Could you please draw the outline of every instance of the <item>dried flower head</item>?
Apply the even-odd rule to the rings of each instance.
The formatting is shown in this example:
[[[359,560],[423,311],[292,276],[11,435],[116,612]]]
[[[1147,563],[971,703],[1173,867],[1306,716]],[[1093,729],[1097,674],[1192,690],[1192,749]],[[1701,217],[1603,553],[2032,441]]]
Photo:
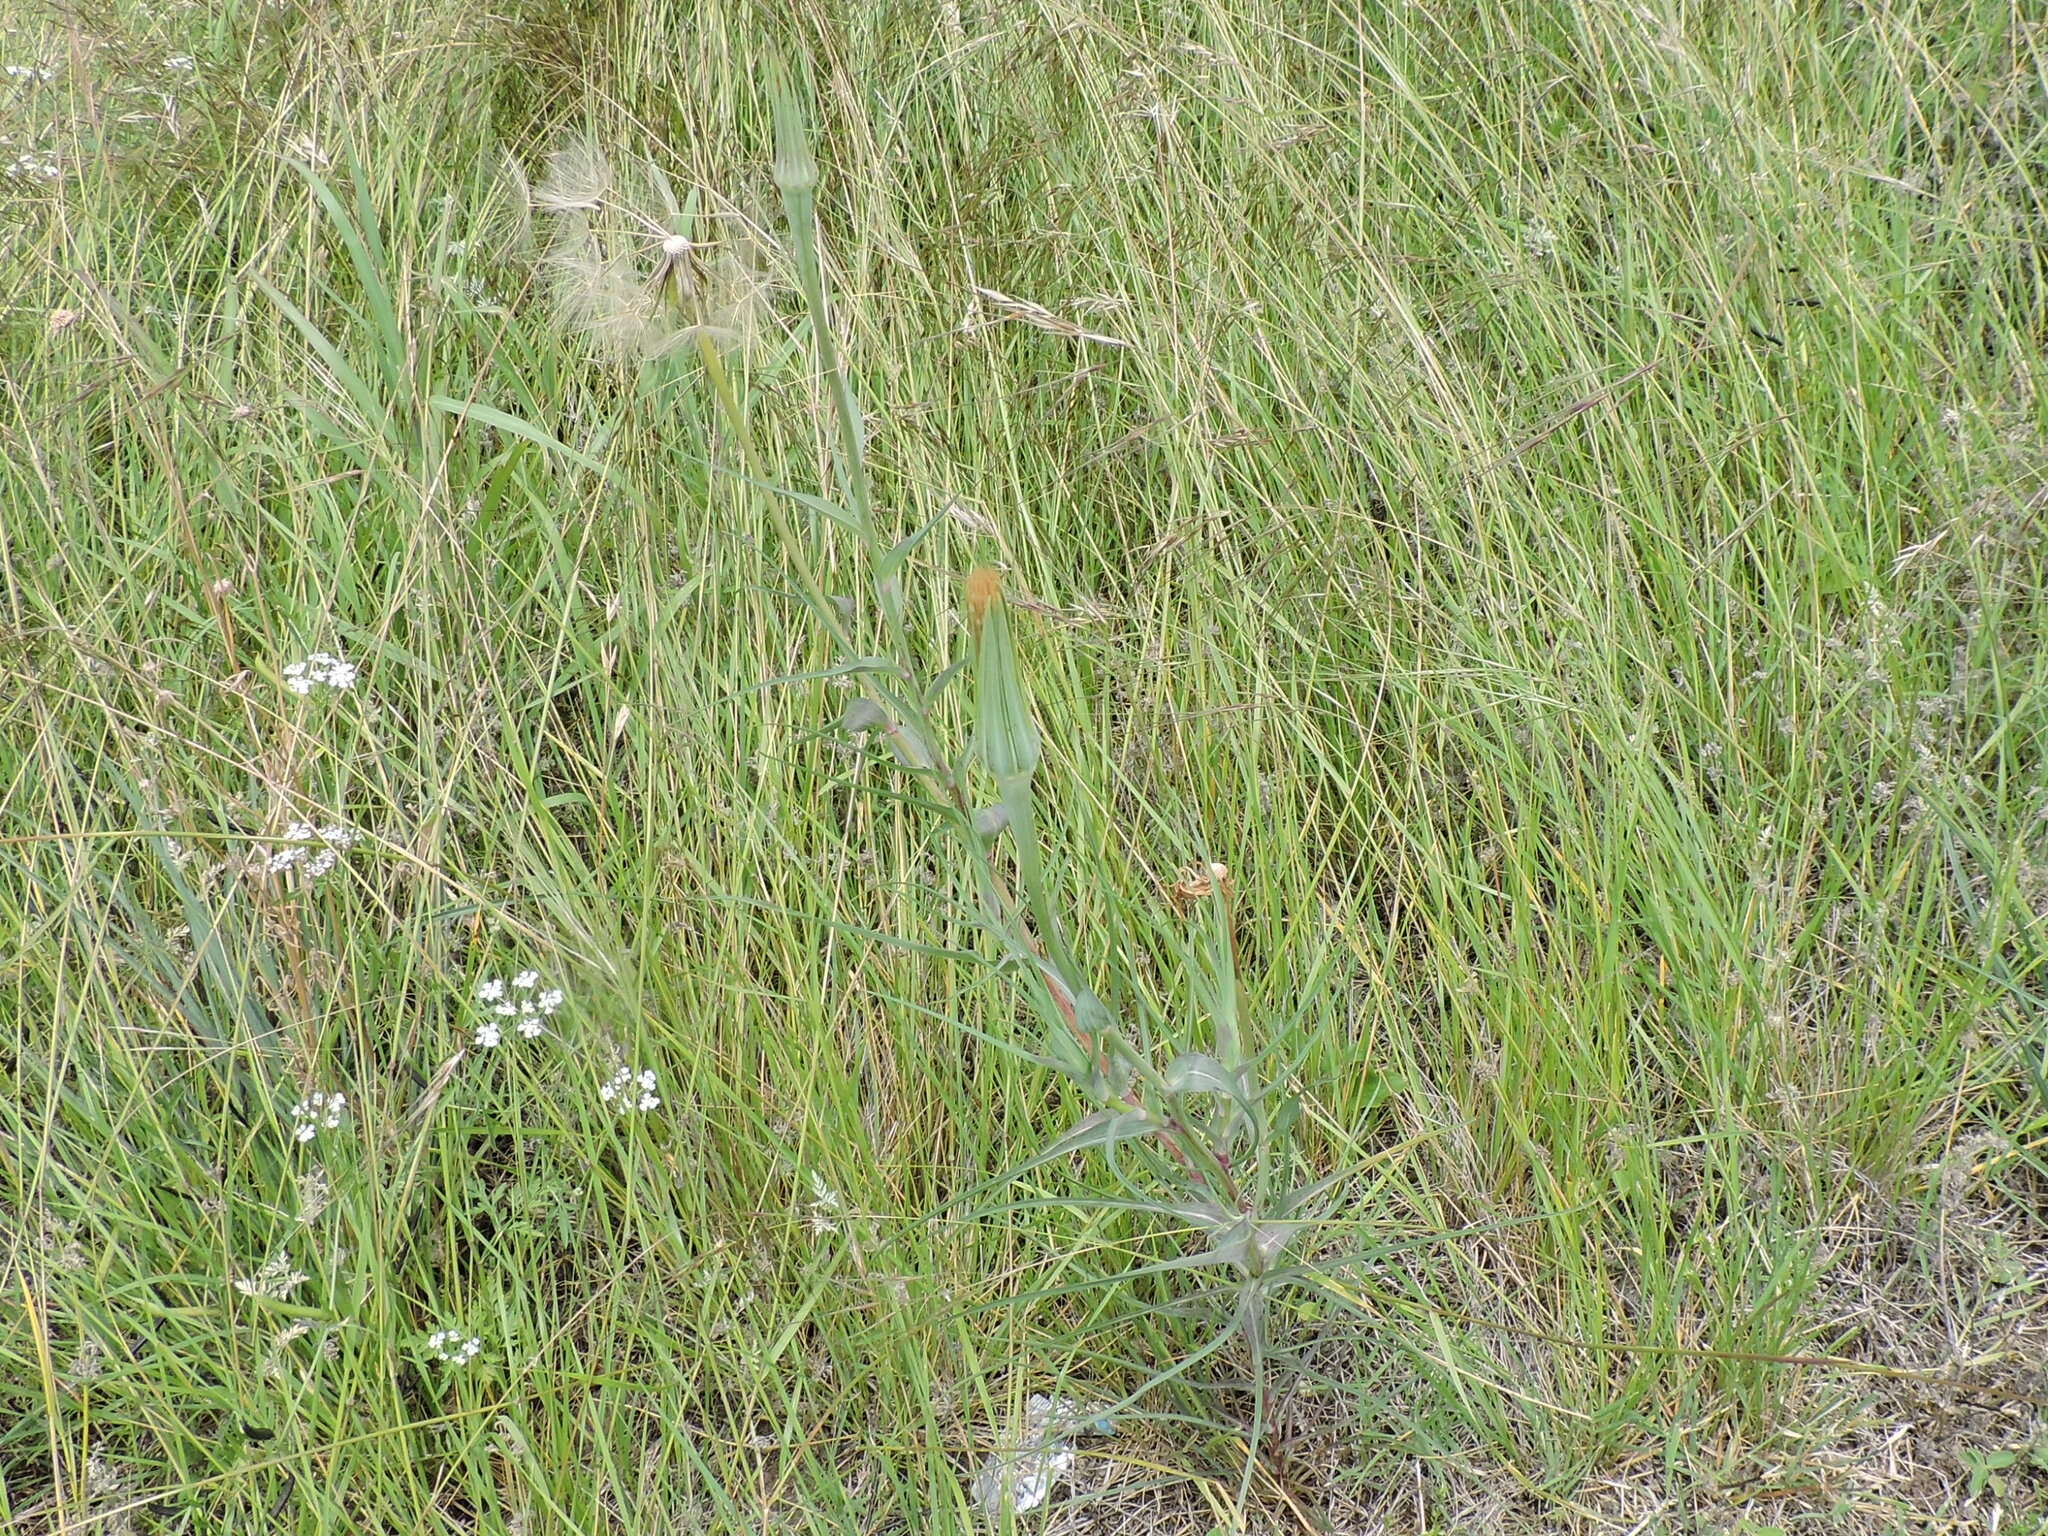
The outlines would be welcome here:
[[[944,509],[944,515],[968,533],[978,537],[995,538],[1000,537],[1000,529],[994,519],[982,512],[966,505],[957,499],[949,499]]]
[[[81,1337],[71,1362],[64,1373],[67,1380],[74,1384],[81,1385],[101,1378],[105,1370],[105,1349],[97,1337],[88,1334]]]
[[[6,174],[18,178],[30,180],[57,181],[63,178],[63,169],[53,154],[33,152],[15,156],[5,167]]]
[[[810,1174],[811,1197],[804,1205],[806,1227],[815,1236],[830,1235],[839,1231],[839,1217],[843,1209],[843,1201],[838,1193],[815,1168]]]
[[[248,1297],[280,1301],[288,1300],[292,1292],[310,1278],[306,1274],[292,1268],[286,1250],[278,1249],[254,1275],[234,1278],[233,1284],[236,1291]]]
[[[333,1190],[331,1180],[325,1169],[316,1166],[297,1177],[298,1218],[301,1223],[311,1225],[317,1222],[333,1202]]]
[[[1221,894],[1227,901],[1231,888],[1231,875],[1226,865],[1212,862],[1204,866],[1193,866],[1180,872],[1176,880],[1166,887],[1166,894],[1175,911],[1184,914],[1200,902]]]

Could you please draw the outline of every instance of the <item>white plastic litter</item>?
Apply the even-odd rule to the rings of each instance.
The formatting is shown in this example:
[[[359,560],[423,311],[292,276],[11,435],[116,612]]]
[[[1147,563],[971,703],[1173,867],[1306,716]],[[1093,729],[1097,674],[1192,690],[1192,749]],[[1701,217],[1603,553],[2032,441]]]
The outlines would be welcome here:
[[[1085,1407],[1069,1399],[1033,1394],[1027,1402],[1024,1428],[1016,1449],[992,1453],[977,1470],[970,1485],[970,1495],[976,1507],[989,1519],[999,1519],[1006,1505],[1019,1515],[1044,1505],[1077,1461],[1073,1440],[1082,1434],[1105,1435],[1115,1432],[1112,1423],[1097,1409]]]

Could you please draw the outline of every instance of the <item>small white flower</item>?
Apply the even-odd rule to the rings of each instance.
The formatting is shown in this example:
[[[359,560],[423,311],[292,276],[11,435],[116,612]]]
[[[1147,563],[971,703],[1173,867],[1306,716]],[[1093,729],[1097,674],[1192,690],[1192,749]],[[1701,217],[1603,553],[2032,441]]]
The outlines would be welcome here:
[[[346,1094],[315,1092],[293,1104],[290,1113],[293,1124],[292,1136],[300,1143],[311,1143],[322,1130],[338,1130],[342,1125],[347,1109]]]
[[[660,1106],[661,1101],[656,1093],[657,1077],[652,1069],[635,1070],[622,1065],[600,1089],[600,1097],[622,1115],[650,1112]]]
[[[164,67],[169,70],[182,73],[193,73],[196,69],[196,62],[190,54],[175,54],[164,58]]]
[[[316,688],[325,687],[340,691],[353,687],[358,674],[357,666],[340,656],[323,652],[314,652],[306,660],[287,665],[283,670],[286,686],[294,693],[301,696],[311,695]]]
[[[491,1013],[500,1019],[514,1020],[520,1037],[529,1040],[537,1039],[547,1032],[544,1021],[561,1009],[566,999],[562,989],[551,987],[538,991],[541,979],[538,970],[528,969],[518,973],[508,982],[498,978],[487,979],[478,986],[476,995],[479,1002],[489,1004]],[[502,1027],[494,1022],[489,1025],[492,1046],[503,1038]],[[479,1030],[479,1044],[483,1044],[483,1032]]]
[[[502,1043],[502,1027],[493,1020],[486,1020],[478,1026],[475,1036],[475,1046],[480,1049],[495,1049]]]
[[[317,879],[330,872],[340,863],[341,855],[361,837],[361,833],[338,822],[317,828],[312,822],[298,821],[288,825],[280,836],[291,846],[275,848],[262,857],[261,864],[266,874],[277,875],[298,867],[310,879]]]
[[[429,1336],[426,1347],[434,1357],[443,1363],[459,1366],[469,1363],[480,1354],[482,1347],[481,1340],[474,1336],[466,1336],[462,1329],[442,1329]]]
[[[55,77],[53,68],[33,65],[9,64],[0,69],[7,78],[47,82]]]

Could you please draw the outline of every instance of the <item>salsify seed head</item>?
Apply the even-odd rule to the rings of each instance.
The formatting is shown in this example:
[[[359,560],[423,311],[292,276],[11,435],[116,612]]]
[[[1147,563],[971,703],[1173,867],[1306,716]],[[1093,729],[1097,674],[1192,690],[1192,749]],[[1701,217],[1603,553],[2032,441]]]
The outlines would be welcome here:
[[[763,230],[707,187],[693,204],[678,199],[669,177],[650,158],[628,154],[616,160],[593,141],[576,139],[550,157],[547,174],[531,193],[533,208],[551,216],[547,264],[557,313],[567,327],[623,361],[654,360],[706,339],[719,348],[742,345],[761,332],[768,319],[772,243]],[[707,220],[720,231],[714,239],[696,238]]]

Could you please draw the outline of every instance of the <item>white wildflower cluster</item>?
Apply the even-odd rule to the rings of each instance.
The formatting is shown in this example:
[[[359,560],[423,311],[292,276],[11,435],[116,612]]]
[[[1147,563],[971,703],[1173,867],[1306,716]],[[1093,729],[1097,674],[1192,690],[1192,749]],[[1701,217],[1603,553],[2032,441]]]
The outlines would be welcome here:
[[[357,666],[340,656],[324,652],[314,652],[304,660],[287,665],[282,671],[286,685],[295,695],[306,696],[323,687],[339,691],[352,688],[358,676]]]
[[[489,1005],[490,1013],[476,1029],[475,1044],[479,1049],[494,1049],[502,1043],[504,1028],[509,1021],[523,1039],[535,1039],[545,1033],[545,1021],[563,1006],[566,994],[558,988],[541,988],[539,972],[529,969],[520,972],[508,982],[497,978],[487,979],[479,985],[476,996],[480,1004]]]
[[[315,1092],[293,1104],[290,1114],[293,1122],[292,1138],[300,1144],[311,1143],[322,1130],[339,1130],[347,1111],[347,1097],[339,1092],[329,1093]]]
[[[288,825],[282,835],[289,845],[275,849],[265,857],[263,865],[266,874],[277,875],[296,868],[310,879],[318,879],[335,869],[343,854],[360,839],[360,832],[339,823],[317,826],[310,822],[299,821]]]
[[[53,156],[39,152],[29,152],[15,157],[6,165],[7,174],[19,178],[55,181],[62,178],[62,168]]]
[[[55,74],[54,69],[45,66],[22,64],[7,64],[0,67],[0,73],[9,79],[39,82],[47,82],[53,79]]]
[[[292,1268],[286,1250],[278,1249],[254,1275],[238,1277],[233,1282],[236,1291],[248,1297],[280,1301],[288,1300],[292,1292],[307,1281],[308,1275]]]
[[[192,55],[180,53],[167,56],[162,63],[166,70],[178,73],[195,73],[197,65]]]
[[[1020,1515],[1043,1505],[1076,1462],[1073,1440],[1083,1434],[1103,1436],[1115,1433],[1114,1423],[1099,1408],[1081,1406],[1070,1399],[1034,1394],[1027,1401],[1023,1436],[1017,1449],[992,1453],[977,1471],[969,1489],[975,1505],[990,1519],[999,1521],[1006,1507]]]
[[[659,1107],[661,1101],[655,1092],[657,1085],[656,1073],[651,1069],[636,1070],[622,1065],[600,1089],[600,1098],[622,1115],[650,1112]]]
[[[427,1338],[426,1348],[434,1358],[449,1365],[459,1366],[469,1363],[480,1354],[482,1347],[480,1338],[466,1335],[460,1328],[438,1330]]]

